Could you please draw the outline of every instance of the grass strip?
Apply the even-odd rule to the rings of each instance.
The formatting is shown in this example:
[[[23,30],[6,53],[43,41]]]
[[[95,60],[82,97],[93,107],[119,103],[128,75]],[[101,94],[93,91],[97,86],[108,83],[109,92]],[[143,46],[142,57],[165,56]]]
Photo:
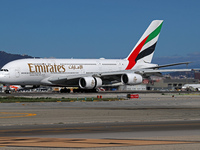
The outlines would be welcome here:
[[[95,98],[63,98],[65,97],[59,98],[43,97],[32,98],[22,97],[7,96],[5,97],[0,97],[0,103],[13,103],[30,102],[72,102],[79,101],[84,102],[88,101],[86,102],[99,101],[111,101],[122,100],[126,100],[122,98],[103,98],[99,99]]]

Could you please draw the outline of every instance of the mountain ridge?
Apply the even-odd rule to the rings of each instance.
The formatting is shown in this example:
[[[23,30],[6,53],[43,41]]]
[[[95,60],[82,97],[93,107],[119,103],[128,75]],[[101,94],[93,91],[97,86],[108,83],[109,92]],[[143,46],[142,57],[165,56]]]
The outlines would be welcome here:
[[[32,56],[26,55],[14,54],[8,53],[4,51],[0,51],[0,68],[1,68],[7,63],[11,61],[25,58],[34,58]]]

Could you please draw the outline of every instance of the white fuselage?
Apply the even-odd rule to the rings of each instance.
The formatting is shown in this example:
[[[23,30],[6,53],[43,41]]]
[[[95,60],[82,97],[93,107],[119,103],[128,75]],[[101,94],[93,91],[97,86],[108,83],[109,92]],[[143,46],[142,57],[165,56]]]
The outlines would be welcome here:
[[[0,82],[4,84],[23,85],[51,85],[53,84],[47,80],[51,77],[64,76],[83,74],[95,74],[103,72],[110,72],[122,70],[125,70],[128,64],[128,60],[116,59],[23,59],[19,60],[13,61],[9,63],[2,67],[2,69],[0,73]]]

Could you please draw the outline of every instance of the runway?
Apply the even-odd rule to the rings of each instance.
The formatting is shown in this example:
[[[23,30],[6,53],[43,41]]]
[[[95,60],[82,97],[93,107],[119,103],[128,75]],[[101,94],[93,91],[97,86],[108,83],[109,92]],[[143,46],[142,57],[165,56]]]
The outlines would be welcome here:
[[[146,94],[141,94],[139,99],[116,101],[108,101],[104,102],[100,101],[92,102],[79,102],[31,103],[0,103],[0,146],[4,149],[46,149],[64,149],[69,148],[78,149],[131,149],[184,149],[198,149],[200,145],[200,95],[176,95]],[[123,96],[118,94],[114,96]]]

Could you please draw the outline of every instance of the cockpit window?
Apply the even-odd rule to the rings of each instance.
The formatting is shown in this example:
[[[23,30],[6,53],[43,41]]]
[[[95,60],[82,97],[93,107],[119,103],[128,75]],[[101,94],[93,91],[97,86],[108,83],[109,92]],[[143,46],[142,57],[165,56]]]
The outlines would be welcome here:
[[[0,71],[8,72],[8,69],[1,69]]]

